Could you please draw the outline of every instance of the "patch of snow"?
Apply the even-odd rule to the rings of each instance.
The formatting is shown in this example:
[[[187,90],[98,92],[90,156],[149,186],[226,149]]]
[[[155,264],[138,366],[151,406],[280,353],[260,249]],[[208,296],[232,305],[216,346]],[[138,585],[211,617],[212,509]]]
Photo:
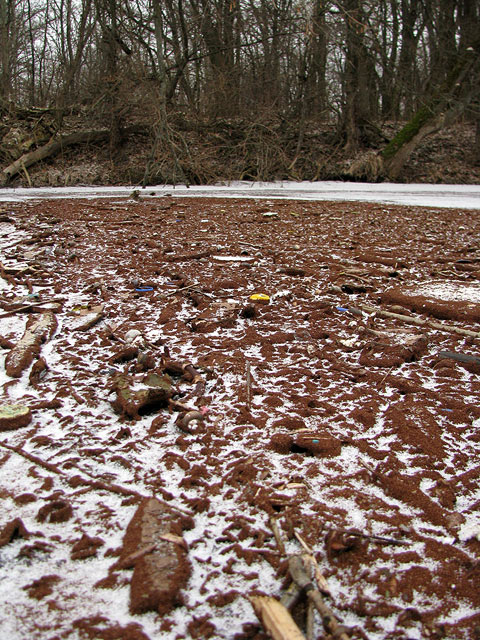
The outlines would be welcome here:
[[[473,282],[467,284],[458,282],[445,281],[441,282],[424,283],[417,285],[410,292],[411,295],[420,295],[430,299],[438,299],[443,301],[464,302],[475,304],[480,304],[480,284]]]

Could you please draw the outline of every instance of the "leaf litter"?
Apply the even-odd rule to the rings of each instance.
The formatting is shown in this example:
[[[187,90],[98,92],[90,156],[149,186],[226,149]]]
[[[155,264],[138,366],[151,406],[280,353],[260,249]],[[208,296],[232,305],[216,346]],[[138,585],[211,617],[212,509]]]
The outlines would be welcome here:
[[[250,598],[271,596],[280,601],[291,580],[287,560],[307,549],[329,588],[324,600],[350,638],[473,638],[479,626],[479,382],[474,363],[444,357],[444,353],[478,356],[478,228],[480,221],[468,211],[363,204],[182,199],[162,197],[139,200],[37,201],[8,204],[9,225],[2,225],[1,304],[7,316],[0,318],[2,405],[23,404],[32,410],[30,425],[0,432],[0,488],[3,509],[0,524],[0,592],[4,605],[1,633],[11,638],[263,638],[268,629],[257,620]],[[22,296],[59,300],[55,333],[47,336],[17,379],[6,374],[4,360],[26,331],[27,319],[43,313],[41,306],[19,311]],[[155,576],[169,565],[184,576],[163,600],[155,595]],[[291,609],[297,625],[305,629],[306,597]],[[101,317],[75,331],[76,320],[101,309]],[[127,415],[121,412],[121,393],[137,408]],[[436,320],[434,324],[409,325],[404,318]],[[316,613],[316,635],[322,633],[322,618]],[[151,393],[162,379],[166,392]],[[147,531],[159,531],[152,544]],[[269,298],[255,303],[256,292]],[[460,336],[451,327],[471,332]]]

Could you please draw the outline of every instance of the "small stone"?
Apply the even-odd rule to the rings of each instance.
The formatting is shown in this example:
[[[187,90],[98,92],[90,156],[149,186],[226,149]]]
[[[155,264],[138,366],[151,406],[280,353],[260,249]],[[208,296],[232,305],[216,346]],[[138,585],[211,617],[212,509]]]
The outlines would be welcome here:
[[[27,426],[32,421],[32,416],[30,408],[24,405],[16,404],[4,404],[0,406],[0,431],[6,431],[13,430]]]
[[[140,331],[134,329],[130,329],[132,330],[127,331],[124,338],[125,342],[129,344],[133,343],[136,339],[142,335]]]

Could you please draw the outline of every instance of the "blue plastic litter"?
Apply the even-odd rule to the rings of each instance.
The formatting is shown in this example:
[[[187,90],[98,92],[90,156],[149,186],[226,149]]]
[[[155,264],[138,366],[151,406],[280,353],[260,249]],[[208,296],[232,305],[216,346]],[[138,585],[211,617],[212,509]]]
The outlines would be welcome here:
[[[336,309],[343,312],[348,312],[349,310],[349,309],[344,307],[338,306],[337,305]]]
[[[153,287],[138,287],[140,288],[136,288],[135,291],[140,292],[142,292],[153,291]]]

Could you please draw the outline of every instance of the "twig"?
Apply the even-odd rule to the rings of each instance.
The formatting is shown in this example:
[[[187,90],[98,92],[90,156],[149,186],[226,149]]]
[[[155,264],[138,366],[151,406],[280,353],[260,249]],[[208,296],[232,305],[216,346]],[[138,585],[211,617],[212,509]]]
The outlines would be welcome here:
[[[150,553],[156,550],[156,544],[151,544],[151,545],[130,554],[123,560],[114,565],[114,568],[123,570],[133,568],[138,560]]]
[[[33,308],[31,307],[43,306],[43,305],[55,302],[62,302],[62,300],[57,299],[50,299],[43,301],[36,301],[24,306],[18,307],[2,314],[0,314],[0,318],[7,317],[14,314],[18,312],[24,311]]]
[[[393,370],[394,368],[394,366],[392,366],[387,372],[384,376],[377,384],[377,388],[381,386],[382,385]]]
[[[205,392],[206,383],[203,378],[199,373],[193,366],[192,364],[188,362],[182,365],[184,379],[189,380],[195,385],[195,395],[202,396]]]
[[[315,555],[313,551],[303,539],[297,531],[294,531],[294,534],[298,541],[301,545],[308,555],[312,556]]]
[[[238,244],[261,250],[262,248],[261,246],[241,241],[238,241]]]
[[[374,313],[380,317],[397,319],[408,323],[423,327],[428,327],[447,332],[452,332],[457,334],[471,337],[480,338],[480,332],[477,332],[448,325],[443,324],[435,321],[390,312],[368,305],[359,305],[359,309],[350,306],[348,310],[352,313],[357,313],[361,310],[370,313]]]
[[[151,497],[140,493],[135,490],[116,484],[110,484],[101,480],[91,478],[83,476],[75,476],[79,479],[79,483],[86,485],[93,489],[108,491],[119,495],[135,497],[141,499],[145,499]],[[24,450],[19,446],[15,446],[9,445],[4,442],[0,442],[0,446],[19,455],[43,468],[64,478],[68,481],[71,477],[65,471],[53,464],[43,460],[37,456]],[[188,516],[195,515],[192,511],[177,507],[163,500],[156,496],[156,499],[169,510],[178,512]],[[88,472],[77,465],[73,463],[72,465],[82,473],[88,475]]]
[[[288,588],[283,594],[280,601],[287,609],[291,610],[299,601],[301,597],[302,593],[302,589],[293,581]]]
[[[324,595],[331,596],[331,592],[326,579],[322,573],[319,566],[315,556],[307,554],[303,556],[303,559],[305,566],[309,565],[313,571],[319,591]]]
[[[363,277],[352,272],[348,271],[342,271],[344,272],[340,272],[334,280],[335,283],[341,276],[345,275],[359,280],[363,282],[368,285],[371,285],[370,281]]]
[[[315,607],[312,601],[309,599],[307,611],[306,630],[306,636],[307,640],[315,640]]]
[[[246,405],[248,410],[250,410],[251,406],[251,368],[250,363],[251,362],[247,361],[246,366]]]
[[[284,541],[278,525],[277,520],[273,516],[269,518],[269,523],[273,532],[277,545],[281,554],[284,555],[286,552]]]
[[[162,294],[164,298],[165,297],[169,297],[177,294],[177,293],[191,289],[193,289],[198,286],[197,284],[193,284],[180,288],[176,289],[175,291],[171,291],[167,293]]]
[[[85,399],[77,393],[74,389],[72,384],[70,380],[66,383],[69,389],[72,396],[78,404],[85,404]]]
[[[335,530],[341,533],[346,534],[354,537],[358,537],[375,540],[380,542],[384,542],[389,544],[400,545],[406,544],[402,541],[394,538],[384,537],[371,534],[366,534],[359,532],[352,531],[340,529]]]
[[[296,583],[300,587],[306,592],[307,596],[321,615],[325,630],[339,640],[350,640],[347,629],[341,625],[329,607],[325,603],[320,593],[313,585],[305,569],[304,563],[301,556],[296,555],[289,558],[289,569],[291,577]]]

